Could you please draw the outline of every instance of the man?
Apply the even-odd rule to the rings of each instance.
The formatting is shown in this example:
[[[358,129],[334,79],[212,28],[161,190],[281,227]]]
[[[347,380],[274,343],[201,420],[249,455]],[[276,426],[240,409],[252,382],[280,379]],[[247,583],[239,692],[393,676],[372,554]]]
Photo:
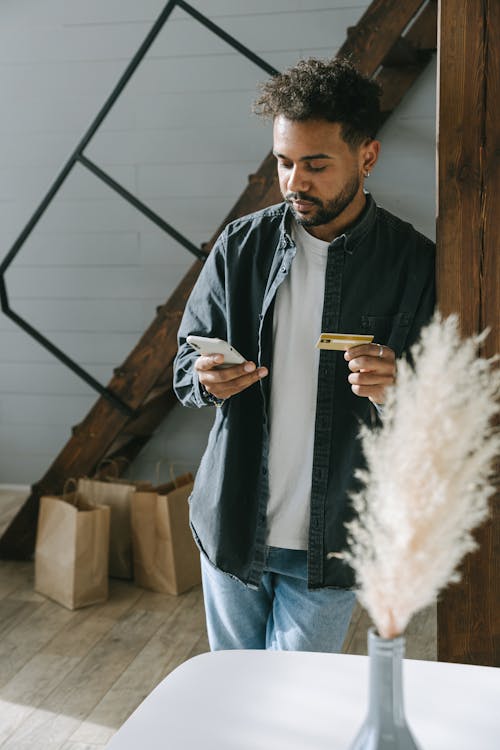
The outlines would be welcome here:
[[[357,436],[360,422],[376,423],[386,389],[396,378],[396,358],[407,352],[434,309],[434,245],[404,222],[380,208],[363,189],[364,181],[377,162],[380,144],[375,138],[379,117],[379,88],[346,62],[309,59],[267,82],[257,103],[258,113],[273,119],[274,148],[283,203],[232,222],[217,240],[188,302],[180,328],[174,380],[177,395],[183,404],[200,407],[212,404],[219,406],[191,499],[191,524],[202,555],[203,583],[209,638],[212,649],[245,648],[340,651],[354,606],[353,574],[340,555],[346,544],[345,522],[353,516],[348,497],[354,486],[354,472],[362,460]],[[185,339],[190,334],[226,339],[248,359],[244,364],[219,369],[223,356],[197,356]],[[342,352],[315,348],[321,333],[373,334],[374,341]]]

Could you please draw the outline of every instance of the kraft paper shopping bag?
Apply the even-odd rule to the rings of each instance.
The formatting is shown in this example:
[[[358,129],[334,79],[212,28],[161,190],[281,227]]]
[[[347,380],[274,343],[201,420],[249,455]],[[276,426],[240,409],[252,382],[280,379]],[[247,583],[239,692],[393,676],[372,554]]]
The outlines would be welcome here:
[[[199,552],[193,539],[189,524],[189,512],[188,499],[192,491],[193,483],[191,475],[186,475],[173,482],[147,492],[137,492],[132,496],[131,505],[132,538],[133,542],[134,576],[138,585],[156,591],[177,595],[200,583],[201,579]]]
[[[53,496],[41,497],[35,551],[35,589],[71,610],[106,600],[108,596],[108,561],[110,514],[109,507],[90,504],[77,493],[71,493],[61,497]]]

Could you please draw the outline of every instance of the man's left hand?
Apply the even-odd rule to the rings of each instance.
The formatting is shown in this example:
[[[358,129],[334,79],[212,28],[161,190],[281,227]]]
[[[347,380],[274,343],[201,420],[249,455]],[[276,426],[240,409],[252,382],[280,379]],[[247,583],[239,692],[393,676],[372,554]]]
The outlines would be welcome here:
[[[367,397],[374,403],[383,405],[385,398],[385,391],[387,387],[395,383],[396,375],[396,364],[394,351],[388,347],[372,343],[349,348],[344,355],[351,373],[347,376],[354,394],[361,397]]]

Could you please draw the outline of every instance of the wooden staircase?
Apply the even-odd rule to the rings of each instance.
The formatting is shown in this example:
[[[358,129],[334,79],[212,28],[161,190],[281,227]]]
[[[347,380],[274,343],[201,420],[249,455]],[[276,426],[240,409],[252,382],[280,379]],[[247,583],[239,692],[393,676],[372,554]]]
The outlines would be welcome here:
[[[176,334],[187,299],[203,265],[202,261],[196,261],[166,303],[158,308],[155,318],[125,362],[115,370],[108,388],[135,412],[132,418],[116,408],[106,398],[100,397],[83,421],[73,429],[70,439],[40,481],[33,485],[31,493],[0,539],[0,558],[23,559],[33,554],[39,501],[43,494],[61,494],[66,478],[93,474],[104,458],[123,457],[128,460],[119,464],[124,468],[139,453],[176,402],[172,387],[172,365],[177,349]],[[374,0],[356,26],[348,29],[346,40],[337,56],[348,58],[364,73],[380,82],[384,89],[382,102],[383,120],[387,119],[425,67],[436,49],[437,25],[437,0]],[[246,188],[215,234],[202,249],[208,253],[222,230],[229,221],[282,200],[276,178],[275,160],[269,153],[256,173],[250,176]]]

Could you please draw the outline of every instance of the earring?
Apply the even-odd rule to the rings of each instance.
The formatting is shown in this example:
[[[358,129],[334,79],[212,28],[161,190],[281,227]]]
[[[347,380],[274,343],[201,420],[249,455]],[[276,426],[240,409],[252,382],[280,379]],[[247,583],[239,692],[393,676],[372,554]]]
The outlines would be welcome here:
[[[367,170],[364,174],[365,178],[368,178],[370,176],[370,172],[368,171]]]

